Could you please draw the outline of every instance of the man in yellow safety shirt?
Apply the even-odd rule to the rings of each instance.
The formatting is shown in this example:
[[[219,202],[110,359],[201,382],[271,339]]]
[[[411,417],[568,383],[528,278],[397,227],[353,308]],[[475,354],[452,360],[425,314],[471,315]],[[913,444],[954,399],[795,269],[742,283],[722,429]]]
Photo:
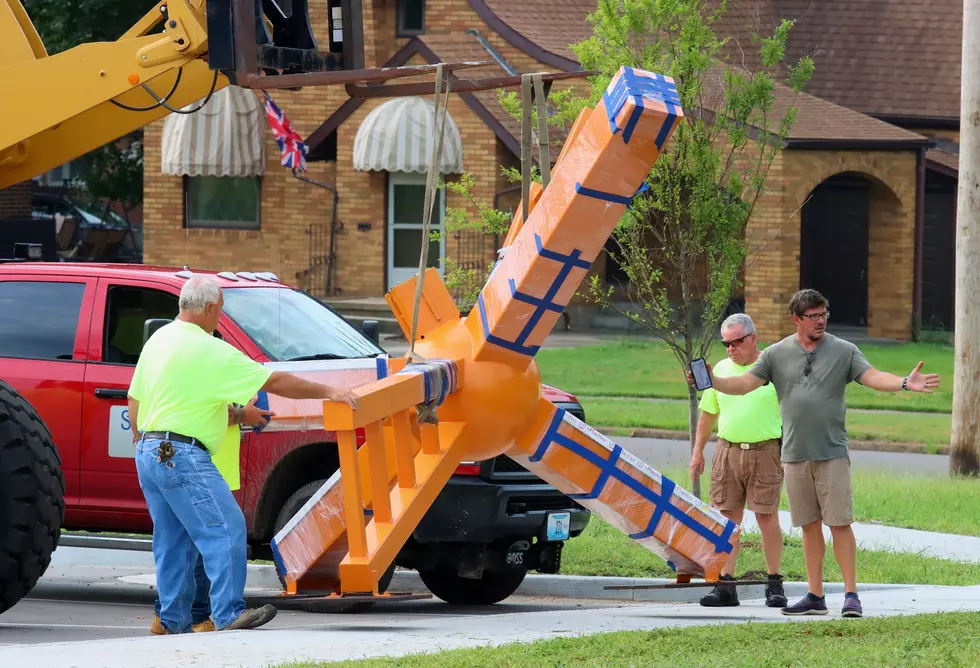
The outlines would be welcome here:
[[[782,424],[778,398],[771,383],[743,396],[721,394],[711,387],[704,392],[700,403],[701,413],[697,426],[695,444],[690,465],[692,480],[703,473],[705,445],[716,423],[719,427],[716,451],[712,463],[710,482],[710,503],[736,524],[741,524],[746,507],[755,513],[762,537],[762,544],[768,571],[766,602],[767,607],[782,607],[787,603],[779,570],[782,553],[782,535],[778,518],[778,507],[783,477],[781,458]],[[714,367],[716,377],[735,376],[747,373],[760,355],[754,322],[747,314],[734,314],[725,320],[721,327],[722,341],[729,356]],[[699,601],[703,607],[738,606],[739,602],[735,586],[727,583],[733,580],[739,545],[737,540],[721,574],[721,580],[712,591]]]
[[[246,610],[244,599],[247,559],[245,516],[231,492],[228,477],[237,485],[237,447],[222,457],[230,432],[228,423],[241,424],[256,420],[254,406],[244,410],[233,405],[248,405],[260,390],[293,399],[320,399],[345,402],[356,409],[357,395],[271,369],[252,360],[227,343],[213,336],[225,301],[218,285],[211,277],[194,276],[181,289],[178,318],[155,332],[142,349],[129,390],[129,415],[140,437],[135,449],[137,473],[153,523],[153,548],[160,608],[158,617],[165,633],[184,633],[192,630],[192,604],[197,588],[194,573],[199,557],[211,589],[209,595],[213,624],[217,630],[253,629],[268,622],[277,614],[272,605]],[[220,472],[214,458],[223,465]]]

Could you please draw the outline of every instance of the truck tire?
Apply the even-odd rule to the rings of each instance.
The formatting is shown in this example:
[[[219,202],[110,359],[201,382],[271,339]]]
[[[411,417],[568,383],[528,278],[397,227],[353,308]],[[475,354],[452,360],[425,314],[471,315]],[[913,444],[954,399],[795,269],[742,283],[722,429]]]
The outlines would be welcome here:
[[[311,482],[305,485],[291,495],[284,504],[276,520],[273,531],[275,536],[321,487],[328,480],[324,479]],[[390,585],[395,571],[395,565],[393,562],[379,580],[379,593],[384,593]],[[375,603],[365,602],[358,602],[335,610],[342,612],[362,612],[372,608]],[[285,581],[280,573],[279,578],[282,585],[285,589]]]
[[[50,564],[51,555],[58,544],[65,511],[64,482],[60,459],[50,432],[32,405],[4,382],[0,381],[0,614],[12,607],[32,589]]]
[[[484,571],[481,579],[470,579],[459,576],[451,566],[443,566],[436,569],[419,570],[420,578],[433,595],[452,605],[490,605],[495,604],[511,596],[520,586],[526,576],[527,570],[503,572]]]

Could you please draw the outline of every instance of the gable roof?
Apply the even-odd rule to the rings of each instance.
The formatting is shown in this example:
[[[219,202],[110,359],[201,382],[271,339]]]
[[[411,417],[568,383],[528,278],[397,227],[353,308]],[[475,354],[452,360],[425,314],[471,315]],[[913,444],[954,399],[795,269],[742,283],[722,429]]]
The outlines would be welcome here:
[[[415,55],[420,55],[427,63],[494,60],[493,55],[482,44],[473,30],[466,33],[454,33],[446,35],[429,35],[414,37],[382,67],[393,67],[403,65]],[[496,90],[483,91],[452,93],[459,96],[470,109],[474,112],[515,155],[520,155],[520,143],[521,127],[519,122],[499,104]],[[333,132],[363,104],[366,98],[353,98],[347,101],[310,135],[307,141],[309,148],[308,160],[324,160],[323,151],[327,137]],[[490,65],[485,67],[468,69],[461,73],[464,78],[501,77],[509,74],[502,65]],[[557,157],[557,152],[553,152],[553,159]]]
[[[788,60],[793,61],[805,54],[813,55],[816,67],[806,90],[813,95],[860,112],[905,122],[911,117],[927,122],[959,122],[962,0],[729,0],[726,12],[715,26],[717,34],[735,38],[727,54],[754,68],[757,49],[750,48],[752,31],[771,32],[782,18],[796,19],[787,44]],[[568,45],[584,41],[592,32],[586,16],[597,8],[597,0],[524,0],[470,0],[471,5],[503,38],[535,58],[552,66],[579,69],[576,56]]]

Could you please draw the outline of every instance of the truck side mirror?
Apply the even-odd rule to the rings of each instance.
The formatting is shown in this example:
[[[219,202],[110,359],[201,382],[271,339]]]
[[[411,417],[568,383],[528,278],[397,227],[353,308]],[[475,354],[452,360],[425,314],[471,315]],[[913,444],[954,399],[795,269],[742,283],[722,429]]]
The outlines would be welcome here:
[[[147,319],[144,324],[143,333],[143,344],[145,345],[149,338],[159,329],[173,320],[157,318],[155,319]]]
[[[376,345],[380,345],[379,338],[379,323],[375,320],[365,320],[362,324],[362,333]]]

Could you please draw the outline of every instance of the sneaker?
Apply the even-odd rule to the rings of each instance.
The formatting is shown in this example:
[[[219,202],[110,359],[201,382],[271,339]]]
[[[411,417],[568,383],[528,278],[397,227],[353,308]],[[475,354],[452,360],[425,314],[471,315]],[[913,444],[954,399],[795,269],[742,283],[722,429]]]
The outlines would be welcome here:
[[[852,596],[846,596],[844,604],[841,613],[842,617],[855,618],[863,617],[863,610],[859,599],[856,594]]]
[[[221,630],[233,630],[252,629],[257,628],[271,621],[277,614],[277,609],[271,605],[268,604],[256,609],[248,609],[244,611],[232,622]]]
[[[768,583],[765,590],[766,602],[766,607],[786,607],[787,601],[783,586],[783,579],[781,575],[777,575],[769,574],[768,579]]]
[[[722,575],[719,583],[715,585],[711,592],[700,599],[700,605],[704,607],[731,607],[740,605],[737,595],[736,588],[734,585],[725,584],[725,582],[734,582],[734,578],[730,575]]]
[[[813,615],[827,615],[828,611],[824,597],[816,597],[809,593],[792,606],[782,608],[781,613],[790,616]]]

